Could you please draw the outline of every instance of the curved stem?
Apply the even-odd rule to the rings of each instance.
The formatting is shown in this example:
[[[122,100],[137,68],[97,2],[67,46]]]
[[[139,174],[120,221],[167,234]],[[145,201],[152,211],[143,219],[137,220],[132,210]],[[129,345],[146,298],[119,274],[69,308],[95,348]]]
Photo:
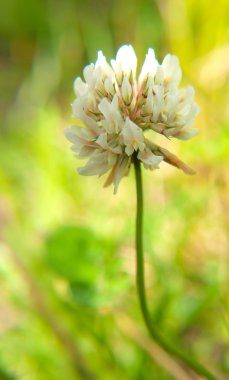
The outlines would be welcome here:
[[[143,223],[143,203],[142,180],[140,162],[135,155],[134,162],[136,182],[137,204],[136,229],[136,257],[137,271],[136,275],[137,289],[142,313],[145,323],[151,336],[160,346],[164,348],[167,352],[183,361],[187,365],[193,370],[200,375],[209,380],[217,380],[217,378],[213,375],[205,368],[199,363],[194,360],[191,356],[180,349],[171,345],[165,338],[161,336],[151,322],[150,314],[149,313],[146,298],[145,289],[144,272],[143,237],[142,229]]]

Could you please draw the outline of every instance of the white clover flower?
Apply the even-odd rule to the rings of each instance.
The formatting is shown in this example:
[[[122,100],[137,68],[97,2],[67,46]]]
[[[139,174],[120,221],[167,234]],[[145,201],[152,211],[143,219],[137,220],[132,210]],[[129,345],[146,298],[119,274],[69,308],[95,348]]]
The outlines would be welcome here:
[[[85,166],[78,169],[79,173],[83,175],[102,175],[109,171],[111,171],[104,186],[114,183],[114,192],[117,192],[119,183],[123,176],[127,175],[134,157],[141,161],[146,169],[156,169],[162,160],[181,169],[188,174],[193,174],[192,170],[176,157],[165,149],[155,144],[144,136],[144,131],[150,130],[154,133],[158,133],[168,138],[176,138],[182,140],[187,140],[195,136],[198,130],[192,126],[200,109],[194,101],[194,90],[190,85],[186,88],[178,88],[182,75],[177,56],[168,54],[160,65],[156,59],[153,49],[149,50],[138,78],[136,78],[137,60],[134,50],[131,45],[124,45],[119,49],[115,60],[111,60],[111,67],[107,62],[102,52],[98,52],[98,58],[95,64],[91,64],[85,67],[83,74],[85,82],[79,77],[74,81],[74,89],[76,98],[72,106],[74,117],[82,122],[85,127],[75,126],[65,131],[66,136],[72,143],[72,149],[77,157],[89,159]]]

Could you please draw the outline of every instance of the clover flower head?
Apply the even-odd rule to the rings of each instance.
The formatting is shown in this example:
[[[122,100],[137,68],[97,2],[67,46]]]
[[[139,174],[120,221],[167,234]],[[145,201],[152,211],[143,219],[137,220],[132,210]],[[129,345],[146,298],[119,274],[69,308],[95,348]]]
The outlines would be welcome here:
[[[149,49],[138,78],[136,76],[137,58],[131,45],[123,45],[117,52],[116,59],[112,59],[110,65],[101,51],[99,51],[97,61],[86,66],[83,71],[84,81],[78,76],[73,84],[76,98],[72,105],[73,115],[80,123],[66,130],[65,134],[72,144],[72,150],[78,158],[88,158],[86,165],[78,169],[79,173],[87,176],[100,175],[110,172],[104,186],[114,183],[114,190],[116,194],[121,178],[128,174],[133,158],[140,160],[146,169],[152,170],[158,168],[160,163],[164,161],[181,169],[188,174],[194,173],[191,169],[170,152],[145,137],[145,131],[150,130],[154,133],[158,133],[168,138],[176,138],[182,140],[187,140],[195,136],[198,130],[192,126],[200,109],[194,101],[194,90],[190,85],[186,88],[178,88],[182,75],[177,56],[167,54],[161,64],[157,61],[153,49]]]

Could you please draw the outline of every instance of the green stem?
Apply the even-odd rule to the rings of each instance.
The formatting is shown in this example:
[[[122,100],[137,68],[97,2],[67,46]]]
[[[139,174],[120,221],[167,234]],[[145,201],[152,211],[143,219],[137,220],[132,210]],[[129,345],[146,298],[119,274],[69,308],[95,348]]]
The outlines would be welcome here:
[[[152,338],[171,355],[180,359],[193,370],[200,375],[209,380],[217,380],[217,378],[213,375],[205,368],[199,363],[194,360],[190,355],[186,353],[182,350],[176,347],[171,345],[166,339],[159,334],[157,330],[151,322],[150,314],[149,313],[147,304],[145,291],[144,270],[143,243],[143,235],[142,231],[143,225],[143,203],[142,180],[140,162],[135,155],[134,162],[136,182],[137,204],[136,229],[136,257],[137,271],[136,275],[137,289],[142,313],[145,323]]]

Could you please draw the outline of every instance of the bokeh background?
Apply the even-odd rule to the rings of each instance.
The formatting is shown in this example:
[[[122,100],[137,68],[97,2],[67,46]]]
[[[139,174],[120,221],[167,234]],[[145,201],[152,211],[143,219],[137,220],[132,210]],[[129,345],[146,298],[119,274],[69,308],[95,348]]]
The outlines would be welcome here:
[[[133,173],[121,182],[118,194],[114,196],[112,188],[102,188],[104,179],[80,177],[74,168],[78,165],[63,134],[64,128],[72,124],[70,105],[74,98],[72,84],[85,65],[96,60],[98,50],[102,49],[108,59],[114,57],[119,46],[125,43],[132,43],[142,65],[148,47],[154,47],[160,61],[167,52],[178,55],[183,69],[183,85],[190,83],[196,87],[196,98],[202,110],[197,122],[201,134],[189,142],[169,142],[170,149],[196,170],[197,175],[190,177],[165,164],[159,171],[144,171],[145,219],[144,238],[145,244],[147,291],[153,322],[162,334],[195,357],[215,373],[218,379],[229,379],[229,161],[229,2],[225,0],[212,1],[206,0],[104,0],[100,1],[2,0],[0,16],[0,112],[1,116],[0,137],[0,380],[46,380],[101,379],[162,380],[179,379],[174,362],[167,359],[154,342],[149,342],[142,320],[136,295],[135,280],[134,224],[135,212],[135,186]]]

